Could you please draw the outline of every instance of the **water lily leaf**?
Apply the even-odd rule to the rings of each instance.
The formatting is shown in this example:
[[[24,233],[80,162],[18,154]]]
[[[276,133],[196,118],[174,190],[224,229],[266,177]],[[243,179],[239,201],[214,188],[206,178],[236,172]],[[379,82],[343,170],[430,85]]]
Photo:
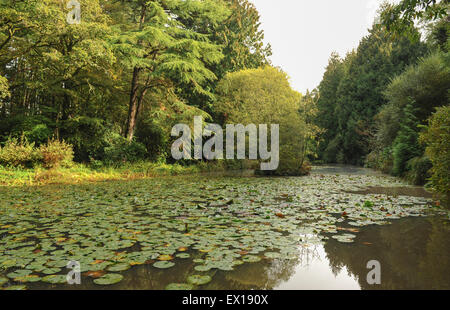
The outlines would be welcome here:
[[[212,281],[212,279],[210,276],[206,275],[202,276],[203,275],[192,275],[187,278],[187,282],[194,285],[204,285]]]
[[[13,286],[9,286],[5,288],[3,289],[5,290],[26,290],[27,288],[27,286],[25,285],[11,285]]]
[[[261,258],[257,256],[253,255],[245,255],[247,256],[243,256],[242,259],[244,262],[253,263],[261,261]]]
[[[160,255],[157,259],[160,261],[169,261],[174,259],[174,257],[170,255]]]
[[[122,275],[113,273],[108,273],[110,274],[105,274],[105,275],[99,278],[94,280],[94,283],[98,285],[110,285],[118,283],[121,281],[122,281],[123,277]]]
[[[9,281],[8,279],[4,277],[0,277],[0,287],[6,283],[10,282]]]
[[[167,261],[158,261],[153,264],[153,268],[154,267],[161,269],[165,269],[170,268],[176,265],[175,264],[175,263]]]
[[[181,258],[183,259],[190,258],[190,254],[186,253],[180,253],[176,255],[177,258]]]
[[[197,265],[199,266],[195,266],[194,269],[197,271],[202,272],[206,272],[212,269],[210,268],[212,267],[205,265]]]
[[[67,276],[65,275],[48,275],[50,276],[46,276],[41,279],[43,283],[44,282],[54,284],[63,284],[67,283]]]
[[[22,283],[33,282],[37,282],[41,280],[41,279],[42,278],[37,275],[25,275],[27,276],[23,276],[15,278],[14,281]]]
[[[125,271],[131,268],[131,265],[126,263],[120,263],[113,265],[107,268],[108,271],[118,272],[123,271]]]
[[[195,287],[191,284],[185,283],[172,283],[168,285],[167,285],[165,289],[168,290],[193,290],[194,288]]]
[[[7,276],[8,278],[13,279],[20,277],[26,276],[31,274],[33,272],[30,270],[17,270],[15,271],[7,274]]]
[[[42,270],[41,269],[41,273],[49,275],[58,273],[62,270],[59,268],[46,268]]]

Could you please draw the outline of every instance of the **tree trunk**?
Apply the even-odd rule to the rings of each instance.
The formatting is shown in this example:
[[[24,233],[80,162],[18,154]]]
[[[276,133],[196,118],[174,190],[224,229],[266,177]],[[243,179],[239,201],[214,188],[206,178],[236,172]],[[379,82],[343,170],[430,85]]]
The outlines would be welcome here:
[[[127,125],[125,133],[126,137],[129,141],[133,141],[135,127],[136,125],[136,121],[138,113],[138,88],[139,68],[135,67],[134,69],[133,76],[131,84],[131,88],[129,106]]]
[[[133,73],[133,77],[131,83],[131,89],[130,96],[128,117],[127,124],[125,132],[125,136],[129,141],[133,140],[137,117],[138,115],[138,104],[139,74],[141,69],[135,66]],[[146,10],[147,6],[144,3],[141,8],[141,13],[139,25],[139,30],[143,30],[143,25],[145,21]],[[138,45],[142,42],[138,41]]]

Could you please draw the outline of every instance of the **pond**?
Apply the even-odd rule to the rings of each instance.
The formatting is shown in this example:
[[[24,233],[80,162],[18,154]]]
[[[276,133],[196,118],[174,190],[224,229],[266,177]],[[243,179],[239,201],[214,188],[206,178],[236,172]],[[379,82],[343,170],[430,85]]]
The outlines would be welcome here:
[[[170,177],[124,182],[109,182],[75,186],[51,186],[27,188],[0,188],[0,287],[10,289],[279,289],[450,289],[450,240],[449,211],[434,205],[430,195],[421,188],[411,187],[394,178],[356,167],[315,167],[311,176],[301,177],[271,178],[243,176],[222,177],[210,175],[183,177]],[[67,285],[67,263],[74,260],[81,266],[81,285]],[[381,267],[381,285],[369,285],[366,279],[368,273],[367,262],[377,260]]]

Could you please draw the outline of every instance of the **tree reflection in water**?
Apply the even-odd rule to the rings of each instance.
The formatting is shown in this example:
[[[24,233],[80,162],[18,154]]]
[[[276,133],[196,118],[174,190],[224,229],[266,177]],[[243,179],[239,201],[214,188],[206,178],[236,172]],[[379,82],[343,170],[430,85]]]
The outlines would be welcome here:
[[[233,271],[214,270],[204,273],[194,271],[195,264],[192,259],[199,258],[202,254],[195,254],[189,259],[177,259],[175,268],[158,270],[150,265],[137,266],[123,273],[125,279],[116,285],[105,287],[109,289],[164,289],[168,284],[186,282],[187,277],[194,274],[207,274],[214,278],[212,282],[198,288],[211,290],[288,289],[450,289],[450,227],[448,219],[438,218],[408,218],[398,220],[387,226],[372,226],[361,228],[354,243],[341,243],[331,238],[322,245],[307,239],[294,254],[292,260],[276,259],[265,259],[257,263],[250,263],[235,267]],[[381,264],[381,285],[370,286],[365,279],[369,271],[365,265],[371,260],[378,260]],[[103,289],[93,283],[92,279],[83,277],[82,285],[58,287],[64,289]],[[48,289],[52,287],[41,283],[31,284],[30,288]]]
[[[440,218],[410,218],[397,221],[391,225],[379,227],[374,225],[361,230],[354,244],[342,244],[334,240],[330,240],[324,246],[330,266],[334,273],[337,273],[345,266],[349,272],[358,277],[358,282],[362,289],[450,289],[450,228],[448,220]],[[378,260],[381,264],[381,285],[369,285],[366,280],[367,272],[366,265],[369,260]]]

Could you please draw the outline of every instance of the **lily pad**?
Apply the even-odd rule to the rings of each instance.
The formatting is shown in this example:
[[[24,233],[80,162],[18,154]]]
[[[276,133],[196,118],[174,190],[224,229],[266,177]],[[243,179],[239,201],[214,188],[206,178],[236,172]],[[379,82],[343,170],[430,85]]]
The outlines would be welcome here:
[[[195,287],[191,284],[185,283],[172,283],[168,285],[167,285],[165,289],[168,290],[193,290],[194,288]]]
[[[255,263],[261,261],[261,258],[259,256],[251,255],[245,255],[247,256],[243,256],[242,259],[245,262],[251,263]]]
[[[177,258],[186,259],[186,258],[190,258],[190,254],[186,253],[180,253],[176,255]]]
[[[3,289],[5,290],[26,290],[27,288],[27,286],[25,285],[11,285],[13,286],[9,286],[5,288]]]
[[[98,285],[110,285],[118,283],[121,281],[122,281],[123,277],[122,275],[113,273],[109,273],[99,278],[94,280],[94,283]]]
[[[204,285],[212,281],[212,279],[210,276],[206,275],[202,276],[203,275],[192,275],[187,278],[187,282],[194,285]]]
[[[67,283],[67,276],[65,275],[48,275],[50,276],[46,276],[41,279],[43,283],[44,282],[54,284],[63,284]]]
[[[13,279],[29,275],[33,272],[30,270],[17,270],[15,271],[7,274],[7,276],[8,278]]]
[[[170,268],[176,265],[175,264],[175,263],[168,261],[158,261],[153,264],[153,268],[154,267],[161,269],[165,269]]]
[[[131,268],[131,265],[127,263],[119,263],[114,265],[113,265],[107,268],[108,271],[116,272],[125,271]]]

